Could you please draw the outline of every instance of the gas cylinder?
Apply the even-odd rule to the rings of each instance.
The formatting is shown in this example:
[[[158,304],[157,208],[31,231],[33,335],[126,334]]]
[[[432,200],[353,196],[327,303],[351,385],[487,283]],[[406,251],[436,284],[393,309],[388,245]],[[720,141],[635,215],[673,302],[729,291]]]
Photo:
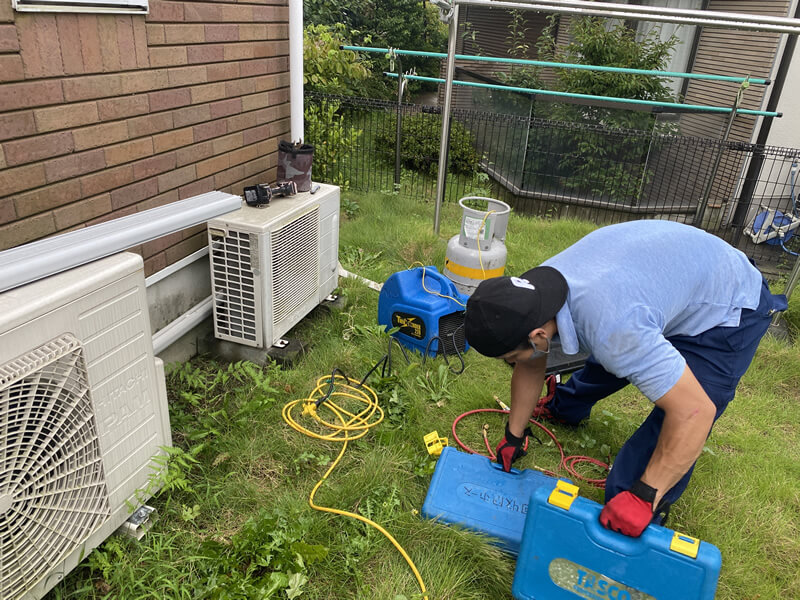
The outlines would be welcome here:
[[[477,196],[468,196],[459,200],[459,204],[462,208],[461,228],[459,234],[451,238],[448,243],[443,274],[454,283],[459,292],[469,297],[481,281],[503,275],[507,256],[507,250],[504,242],[511,208],[508,204],[496,199]]]

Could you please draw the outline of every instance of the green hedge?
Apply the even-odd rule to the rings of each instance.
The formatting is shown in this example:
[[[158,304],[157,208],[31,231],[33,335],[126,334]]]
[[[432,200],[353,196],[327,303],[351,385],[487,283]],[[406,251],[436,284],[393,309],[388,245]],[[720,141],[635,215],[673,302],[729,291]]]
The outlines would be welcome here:
[[[424,113],[420,113],[410,116],[405,116],[402,120],[401,162],[404,167],[428,174],[437,174],[442,121],[441,115]],[[456,174],[474,175],[478,170],[480,157],[476,150],[474,137],[460,122],[452,120],[450,130],[449,171]],[[377,141],[386,150],[395,148],[396,140],[396,115],[392,114],[385,119],[378,132]],[[394,156],[394,152],[386,152],[386,156]]]

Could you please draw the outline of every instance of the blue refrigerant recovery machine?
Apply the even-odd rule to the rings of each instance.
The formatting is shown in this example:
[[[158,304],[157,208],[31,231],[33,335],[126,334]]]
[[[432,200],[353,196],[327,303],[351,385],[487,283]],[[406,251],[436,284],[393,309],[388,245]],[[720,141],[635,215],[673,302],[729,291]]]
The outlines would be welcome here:
[[[460,294],[453,282],[440,273],[435,266],[423,266],[395,273],[388,278],[381,288],[378,305],[378,323],[388,329],[400,328],[393,336],[405,347],[429,356],[463,354],[468,348],[464,332],[464,313],[468,296]]]

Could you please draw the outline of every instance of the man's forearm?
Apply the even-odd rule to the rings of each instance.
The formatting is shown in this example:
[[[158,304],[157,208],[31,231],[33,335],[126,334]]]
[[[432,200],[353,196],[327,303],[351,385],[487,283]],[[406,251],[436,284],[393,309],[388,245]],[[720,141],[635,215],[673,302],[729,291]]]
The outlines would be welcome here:
[[[540,396],[543,386],[546,367],[546,358],[543,357],[534,361],[515,364],[511,380],[511,409],[509,417],[509,431],[516,436],[522,436]]]
[[[701,453],[713,420],[697,416],[688,421],[667,415],[664,420],[661,432],[655,450],[641,479],[645,483],[657,490],[654,508],[666,492],[674,486],[692,466]]]
[[[654,451],[641,479],[646,484],[656,489],[655,507],[666,492],[674,486],[692,466],[700,454],[713,424],[716,408],[695,378],[688,367],[676,385],[655,404],[665,411],[664,422]]]

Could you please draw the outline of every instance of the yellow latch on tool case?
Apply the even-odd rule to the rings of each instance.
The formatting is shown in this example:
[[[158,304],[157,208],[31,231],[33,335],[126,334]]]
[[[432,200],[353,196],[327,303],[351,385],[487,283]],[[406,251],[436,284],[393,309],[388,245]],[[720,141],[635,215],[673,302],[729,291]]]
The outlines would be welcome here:
[[[697,558],[699,550],[700,540],[675,531],[670,546],[670,550],[684,555],[694,559]]]
[[[571,505],[578,495],[579,487],[573,484],[561,480],[557,480],[555,489],[551,493],[548,499],[548,503],[566,510],[570,509]]]
[[[440,456],[444,446],[448,446],[448,439],[445,437],[439,437],[437,430],[425,435],[423,439],[429,454],[436,457]]]

